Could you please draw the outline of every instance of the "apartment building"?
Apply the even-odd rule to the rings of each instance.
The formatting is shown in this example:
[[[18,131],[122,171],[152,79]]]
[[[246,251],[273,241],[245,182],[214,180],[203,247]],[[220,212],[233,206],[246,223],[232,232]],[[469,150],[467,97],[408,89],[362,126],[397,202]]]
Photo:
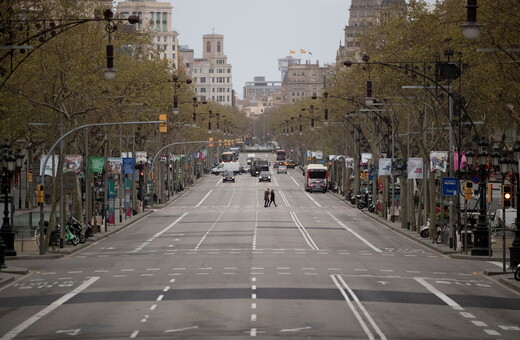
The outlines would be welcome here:
[[[136,24],[137,29],[151,33],[158,55],[162,59],[167,59],[173,68],[177,70],[179,61],[178,52],[178,33],[172,30],[172,7],[170,2],[166,1],[155,1],[127,0],[118,3],[116,11],[119,16],[123,18],[133,15],[138,17],[140,21]]]

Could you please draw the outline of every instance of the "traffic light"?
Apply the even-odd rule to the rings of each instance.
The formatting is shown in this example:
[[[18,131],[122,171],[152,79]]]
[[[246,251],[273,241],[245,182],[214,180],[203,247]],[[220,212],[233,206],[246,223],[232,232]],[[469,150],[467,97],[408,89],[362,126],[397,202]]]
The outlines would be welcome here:
[[[473,195],[473,182],[469,181],[466,181],[465,184],[464,196],[465,200],[471,200]]]
[[[508,184],[504,184],[503,186],[502,184],[502,207],[508,209],[506,208],[510,208],[512,205],[512,185]]]
[[[492,203],[493,199],[492,196],[493,190],[493,185],[490,183],[488,183],[487,186],[487,192],[486,190],[487,198],[487,203]]]
[[[372,98],[373,91],[372,84],[372,80],[367,80],[366,87],[366,97],[371,98]]]
[[[44,203],[44,189],[43,185],[39,184],[41,185],[37,185],[37,203]]]
[[[210,137],[209,140],[209,147],[213,147],[214,145],[213,141],[213,137]]]
[[[159,121],[163,121],[166,123],[160,123],[159,126],[159,132],[162,133],[166,133],[167,131],[167,122],[166,124],[167,118],[167,114],[159,114]]]
[[[196,123],[197,116],[196,118],[196,112],[193,112],[193,123]]]

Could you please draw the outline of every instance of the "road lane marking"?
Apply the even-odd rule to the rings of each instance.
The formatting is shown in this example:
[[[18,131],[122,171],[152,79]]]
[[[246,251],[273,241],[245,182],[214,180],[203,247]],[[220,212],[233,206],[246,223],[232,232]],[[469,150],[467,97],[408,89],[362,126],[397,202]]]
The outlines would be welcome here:
[[[237,189],[233,189],[233,192],[230,199],[229,203],[227,205],[228,209],[230,207],[234,197],[236,190]]]
[[[304,191],[304,192],[310,200],[314,202],[318,207],[322,208],[322,204],[321,206],[315,199],[314,201],[314,197],[313,199],[310,194]]]
[[[359,323],[365,332],[369,339],[373,340],[375,339],[374,335],[361,315],[362,313],[365,318],[382,340],[386,340],[387,339],[384,333],[383,333],[359,300],[352,290],[346,283],[341,276],[337,274],[332,274],[334,275],[330,275],[333,281],[336,286],[340,291]]]
[[[195,207],[200,207],[200,206],[207,198],[212,192],[214,190],[210,190],[204,197]]]
[[[190,330],[197,329],[200,327],[198,326],[191,326],[193,327],[189,327],[178,329],[174,329],[166,330],[165,333],[169,333],[180,332]]]
[[[290,177],[294,182],[297,186],[301,186],[300,185],[291,175]]]
[[[138,252],[148,245],[150,243],[173,227],[174,226],[185,217],[188,213],[189,212],[185,212],[184,214],[179,217],[173,222],[165,228],[159,232],[157,233],[149,239],[150,241],[145,242],[130,252],[134,253]]]
[[[278,189],[279,194],[282,199],[284,203],[287,207],[291,207],[291,206],[287,198],[281,189]]]
[[[380,253],[383,251],[376,247],[367,240],[360,235],[356,232],[350,228],[348,227],[336,217],[331,213],[329,211],[328,215],[335,220],[338,224],[351,233],[364,243],[375,251]],[[361,254],[364,255],[366,254]]]
[[[294,222],[304,238],[308,245],[314,250],[319,250],[318,246],[315,243],[305,228],[301,223],[296,215],[292,210],[290,214]]]
[[[222,211],[215,222],[214,222],[210,228],[204,235],[196,246],[193,250],[198,250],[201,244],[202,244],[209,234],[213,229],[219,221],[223,215],[224,213],[224,211]]]
[[[308,326],[307,327],[303,327],[291,329],[283,329],[279,331],[281,332],[295,332],[305,330],[311,329],[313,327]]]
[[[445,294],[439,291],[439,290],[422,278],[415,278],[415,280],[425,287],[428,290],[435,295],[449,306],[455,310],[460,311],[464,311],[463,307],[450,298]]]
[[[14,328],[3,336],[0,340],[8,340],[13,339],[30,326],[55,310],[72,298],[86,289],[101,277],[90,277],[88,280],[70,292],[64,295],[60,298],[52,303],[50,305],[34,315]]]

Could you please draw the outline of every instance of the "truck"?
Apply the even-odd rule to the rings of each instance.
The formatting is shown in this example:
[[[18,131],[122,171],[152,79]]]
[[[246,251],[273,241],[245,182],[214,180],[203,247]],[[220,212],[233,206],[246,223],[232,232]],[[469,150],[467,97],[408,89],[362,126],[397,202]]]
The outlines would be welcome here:
[[[234,175],[239,174],[240,172],[240,166],[239,162],[223,162],[218,164],[218,166],[214,167],[210,172],[216,175],[220,175],[224,173],[224,171],[232,171]]]
[[[250,171],[251,171],[251,176],[256,177],[262,171],[269,171],[269,162],[266,160],[258,160],[254,161]]]
[[[247,160],[246,158],[247,165],[252,165],[252,164],[255,160],[256,159],[256,155],[253,153],[248,153],[247,156]]]

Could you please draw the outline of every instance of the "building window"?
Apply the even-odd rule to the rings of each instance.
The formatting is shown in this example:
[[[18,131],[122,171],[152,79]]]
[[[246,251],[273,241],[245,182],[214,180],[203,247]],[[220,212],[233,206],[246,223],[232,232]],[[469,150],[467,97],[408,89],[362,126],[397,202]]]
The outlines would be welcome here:
[[[209,53],[211,52],[211,43],[208,41],[206,44],[206,52]]]
[[[206,83],[206,77],[200,77],[200,83]]]
[[[167,23],[167,12],[163,12],[162,15],[162,31],[164,32],[168,32]]]
[[[221,51],[221,42],[219,42],[221,41],[217,42],[217,52],[220,53]]]

